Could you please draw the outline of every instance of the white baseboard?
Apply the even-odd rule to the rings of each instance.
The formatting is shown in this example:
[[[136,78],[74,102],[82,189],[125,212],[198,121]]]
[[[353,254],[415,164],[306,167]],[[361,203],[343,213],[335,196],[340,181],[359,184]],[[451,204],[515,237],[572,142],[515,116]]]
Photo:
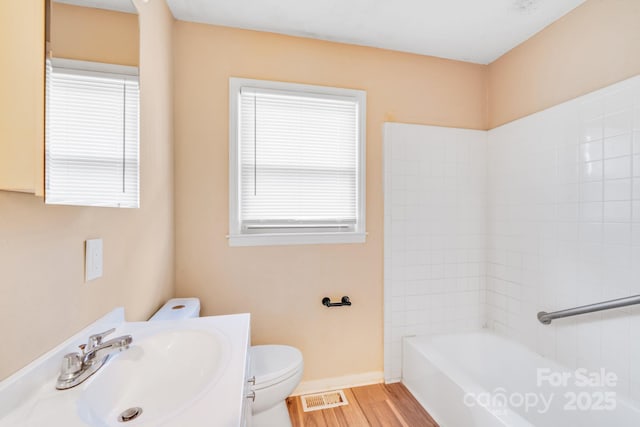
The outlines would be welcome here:
[[[301,382],[291,395],[296,396],[306,394],[323,392],[332,390],[356,387],[380,383],[384,382],[384,375],[382,371],[372,371],[363,373],[338,377],[327,378],[318,380],[307,381]]]

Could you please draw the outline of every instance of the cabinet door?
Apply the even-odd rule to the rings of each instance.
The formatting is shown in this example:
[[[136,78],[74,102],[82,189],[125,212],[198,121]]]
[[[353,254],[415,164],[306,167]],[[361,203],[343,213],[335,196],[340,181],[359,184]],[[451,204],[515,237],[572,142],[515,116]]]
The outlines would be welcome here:
[[[27,192],[42,195],[43,191],[44,151],[44,110],[45,0],[2,0],[0,4],[0,79],[0,190]]]

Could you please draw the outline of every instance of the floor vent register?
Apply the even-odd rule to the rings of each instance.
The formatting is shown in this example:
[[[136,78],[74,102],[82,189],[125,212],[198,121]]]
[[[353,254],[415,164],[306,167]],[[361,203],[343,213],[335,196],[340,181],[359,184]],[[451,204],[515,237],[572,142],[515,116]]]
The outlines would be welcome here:
[[[348,402],[342,389],[341,390],[332,391],[321,393],[302,395],[301,399],[304,412],[308,412],[313,411],[338,407],[341,406],[348,405]]]

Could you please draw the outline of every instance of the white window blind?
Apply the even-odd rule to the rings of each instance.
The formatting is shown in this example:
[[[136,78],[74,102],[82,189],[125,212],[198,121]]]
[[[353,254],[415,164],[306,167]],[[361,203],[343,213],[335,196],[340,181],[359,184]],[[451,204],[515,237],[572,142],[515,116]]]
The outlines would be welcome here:
[[[342,90],[349,93],[342,95],[337,88],[330,93],[294,90],[297,85],[276,84],[289,87],[278,88],[255,85],[241,85],[238,89],[237,145],[235,149],[237,153],[237,233],[247,235],[289,233],[351,233],[363,231],[363,184],[362,180],[363,112],[362,92]]]
[[[67,60],[47,60],[47,66],[45,198],[47,204],[56,204],[134,208],[139,206],[139,86],[136,68]]]

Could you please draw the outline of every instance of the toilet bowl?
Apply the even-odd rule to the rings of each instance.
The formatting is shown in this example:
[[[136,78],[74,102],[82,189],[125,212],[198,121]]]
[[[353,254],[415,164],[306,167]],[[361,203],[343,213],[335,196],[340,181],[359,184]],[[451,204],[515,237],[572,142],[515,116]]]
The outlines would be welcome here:
[[[293,347],[281,345],[261,345],[251,347],[251,375],[256,378],[252,389],[255,393],[255,399],[252,404],[252,427],[292,427],[285,399],[291,394],[301,381],[303,370],[303,360],[301,352]]]

